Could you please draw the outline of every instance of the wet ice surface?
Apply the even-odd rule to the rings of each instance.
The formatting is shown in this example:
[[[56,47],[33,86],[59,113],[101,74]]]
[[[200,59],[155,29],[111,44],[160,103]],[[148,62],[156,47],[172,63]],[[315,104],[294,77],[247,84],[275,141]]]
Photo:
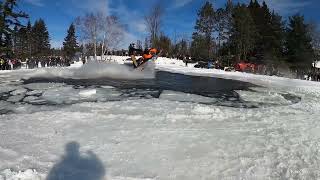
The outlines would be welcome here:
[[[85,102],[96,102],[119,101],[138,99],[148,99],[157,98],[165,100],[184,102],[189,102],[213,105],[241,108],[256,108],[264,106],[277,106],[294,104],[300,102],[300,97],[286,93],[269,91],[263,88],[255,88],[253,84],[238,81],[207,77],[198,77],[158,71],[154,79],[130,80],[105,78],[93,79],[66,79],[58,77],[53,77],[49,78],[39,77],[32,78],[22,81],[20,85],[16,84],[13,86],[6,84],[2,89],[0,93],[0,100],[19,105],[25,104],[36,105],[67,105]],[[2,109],[2,113],[14,112],[13,108],[9,111]]]
[[[170,73],[160,75],[155,80],[127,81],[104,78],[95,78],[90,80],[46,77],[36,79],[20,80],[26,72],[19,71],[8,73],[0,73],[1,88],[0,117],[0,179],[45,179],[46,175],[52,172],[52,168],[64,162],[66,154],[64,148],[69,142],[76,141],[80,146],[79,159],[85,159],[90,156],[88,152],[92,151],[105,168],[105,179],[132,179],[136,180],[147,179],[179,179],[183,180],[206,179],[320,179],[319,142],[320,118],[320,100],[319,87],[315,85],[310,86],[292,85],[279,80],[273,80],[277,85],[271,84],[256,86],[246,83],[240,83],[236,81],[223,81],[219,84],[217,78],[205,78],[182,76]],[[73,169],[73,162],[60,167]],[[184,80],[190,83],[174,83]],[[190,85],[196,83],[195,89]],[[90,173],[98,171],[93,169]]]

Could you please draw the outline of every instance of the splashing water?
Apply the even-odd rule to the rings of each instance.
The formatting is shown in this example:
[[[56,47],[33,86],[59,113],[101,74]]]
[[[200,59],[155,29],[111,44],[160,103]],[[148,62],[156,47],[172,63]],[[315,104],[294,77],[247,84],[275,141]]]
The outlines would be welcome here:
[[[49,78],[58,77],[72,79],[92,79],[101,78],[124,79],[153,79],[155,76],[155,66],[153,62],[149,62],[145,64],[145,68],[143,70],[139,69],[134,69],[130,66],[110,63],[91,61],[79,68],[49,68],[41,69],[37,70],[30,74],[27,78],[40,78],[38,77]]]

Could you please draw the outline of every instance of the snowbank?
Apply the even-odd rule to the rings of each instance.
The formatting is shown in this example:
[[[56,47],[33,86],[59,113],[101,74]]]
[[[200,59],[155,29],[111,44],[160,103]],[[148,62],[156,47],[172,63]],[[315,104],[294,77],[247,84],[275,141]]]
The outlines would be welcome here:
[[[164,90],[159,98],[129,98],[117,101],[108,101],[108,99],[117,98],[122,95],[115,88],[107,86],[99,88],[87,87],[75,88],[69,85],[54,83],[22,84],[21,78],[29,75],[44,76],[77,77],[86,76],[93,77],[102,77],[98,74],[116,74],[116,77],[124,77],[118,72],[127,73],[122,69],[117,69],[117,73],[102,70],[96,66],[86,69],[95,72],[79,71],[78,75],[75,70],[46,69],[10,71],[0,71],[0,94],[12,94],[12,102],[0,100],[0,179],[44,180],[48,174],[68,156],[65,150],[68,143],[75,141],[79,143],[79,157],[87,161],[90,151],[92,158],[103,165],[104,179],[134,180],[153,179],[174,179],[183,180],[206,179],[320,179],[320,148],[319,143],[320,133],[320,83],[235,72],[228,72],[187,67],[180,61],[161,58],[155,63],[157,69],[186,74],[240,80],[264,86],[247,90],[238,91],[239,96],[245,101],[252,101],[256,103],[269,103],[271,106],[260,106],[256,108],[239,108],[193,103],[197,102],[211,102],[215,100],[196,95]],[[62,102],[77,102],[63,105],[35,105],[18,101],[19,96],[28,93],[28,102],[37,102],[39,96],[44,96],[45,100],[58,104]],[[62,167],[70,167],[79,170],[82,166],[69,159]],[[299,101],[285,97],[291,94],[301,97]],[[90,98],[99,98],[99,102],[89,102]],[[124,61],[125,57],[117,57],[117,61]],[[74,171],[81,174],[83,171]],[[89,100],[83,103],[83,99]]]

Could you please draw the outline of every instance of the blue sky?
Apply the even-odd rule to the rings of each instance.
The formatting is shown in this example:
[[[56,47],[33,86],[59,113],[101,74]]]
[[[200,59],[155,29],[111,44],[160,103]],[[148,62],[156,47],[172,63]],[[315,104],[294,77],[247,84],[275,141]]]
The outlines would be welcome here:
[[[87,12],[99,11],[103,11],[108,14],[117,15],[120,17],[122,23],[127,26],[127,31],[125,34],[124,42],[119,47],[126,48],[130,42],[135,42],[137,39],[144,40],[146,33],[143,17],[148,11],[148,8],[160,1],[165,9],[165,13],[163,21],[162,31],[171,38],[175,37],[179,38],[183,37],[190,38],[193,30],[197,15],[197,12],[206,0],[20,0],[19,9],[24,11],[29,14],[32,22],[39,18],[44,19],[48,27],[51,40],[51,45],[54,47],[60,47],[66,34],[67,29],[77,16],[81,16]],[[282,15],[286,17],[295,13],[303,13],[308,21],[313,21],[320,25],[320,11],[319,13],[320,4],[320,0],[266,0],[269,7]],[[226,0],[210,0],[214,5],[215,9],[224,6]],[[232,0],[235,2],[244,2],[248,3],[251,0]]]

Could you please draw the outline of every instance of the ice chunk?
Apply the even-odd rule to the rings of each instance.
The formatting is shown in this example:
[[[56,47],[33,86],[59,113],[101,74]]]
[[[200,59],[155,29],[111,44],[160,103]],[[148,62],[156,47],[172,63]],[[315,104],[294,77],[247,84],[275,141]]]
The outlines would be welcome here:
[[[11,103],[4,101],[0,101],[0,116],[2,114],[6,114],[10,112],[12,112],[13,106]]]
[[[48,90],[43,93],[41,97],[49,102],[49,103],[54,104],[65,104],[63,103],[69,104],[77,102],[80,100],[79,91],[80,90],[75,89],[70,86],[65,86],[67,87],[63,87],[53,88]]]
[[[5,108],[11,105],[11,103],[4,101],[0,101],[0,109]]]
[[[105,101],[120,100],[121,98],[122,93],[117,90],[114,88],[106,88],[108,89],[103,88],[99,88],[98,90],[97,88],[97,94],[96,94],[98,101],[105,102]]]
[[[41,97],[50,103],[55,104],[71,104],[81,102],[94,102],[100,99],[99,101],[115,100],[114,96],[115,97],[118,97],[122,94],[113,89],[101,89],[103,88],[95,89],[90,88],[88,89],[76,89],[71,86],[64,86],[66,87],[61,87],[53,89],[46,90],[42,95]]]
[[[14,95],[16,96],[11,96],[6,100],[9,102],[14,102],[15,103],[21,101],[24,97],[24,95]]]
[[[39,99],[39,97],[33,96],[28,96],[26,97],[25,97],[23,101],[26,102],[34,101],[35,100]]]
[[[283,96],[281,92],[274,91],[269,89],[269,90],[261,88],[255,88],[254,91],[248,91],[240,90],[236,92],[240,95],[240,97],[241,99],[248,102],[257,103],[269,104],[280,105],[288,105],[292,104],[292,102],[288,100]]]
[[[39,96],[44,92],[40,90],[32,90],[34,91],[30,91],[25,94],[28,96]]]
[[[209,114],[216,113],[216,111],[220,110],[218,109],[214,109],[210,107],[202,105],[196,105],[193,110],[194,113],[197,114]]]
[[[1,85],[0,88],[0,94],[5,93],[7,93],[11,91],[13,91],[18,87],[7,85]]]
[[[116,87],[111,86],[101,86],[101,88],[108,89],[112,89]]]
[[[50,89],[64,86],[64,84],[62,83],[32,83],[24,85],[25,88],[33,90],[46,90]]]
[[[96,94],[97,92],[97,90],[95,89],[89,89],[85,90],[81,90],[79,93],[80,96],[83,97],[89,97]]]
[[[25,97],[23,100],[24,102],[35,105],[42,105],[47,104],[47,101],[38,97],[34,96],[27,96],[29,97]]]
[[[161,93],[161,94],[159,98],[160,99],[170,100],[173,101],[188,102],[192,102],[208,104],[213,104],[217,102],[218,101],[214,98],[211,98],[199,95],[193,94],[184,93],[180,92],[165,90]]]
[[[21,88],[17,89],[11,92],[10,94],[14,96],[19,95],[24,95],[27,91],[28,90],[24,88]]]

